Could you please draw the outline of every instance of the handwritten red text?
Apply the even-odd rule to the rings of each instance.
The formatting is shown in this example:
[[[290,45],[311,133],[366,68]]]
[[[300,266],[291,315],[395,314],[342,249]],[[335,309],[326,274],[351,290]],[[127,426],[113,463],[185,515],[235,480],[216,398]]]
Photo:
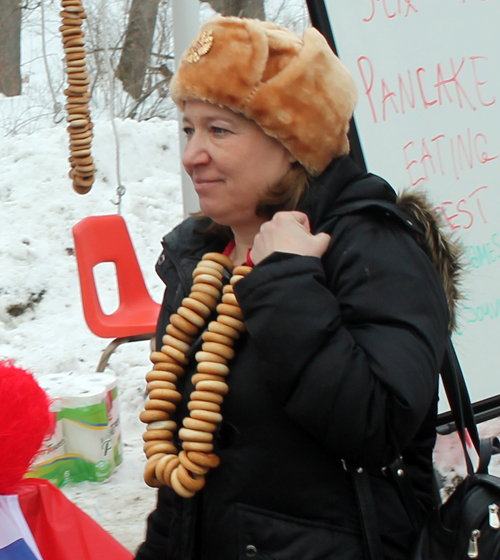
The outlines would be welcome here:
[[[403,148],[405,167],[413,186],[427,180],[435,175],[453,175],[456,180],[460,179],[464,171],[498,159],[499,155],[492,154],[488,146],[488,139],[484,133],[473,133],[469,127],[466,133],[453,136],[442,134],[436,136],[408,142]]]
[[[363,18],[363,22],[371,22],[375,17],[378,12],[381,16],[392,20],[398,16],[408,17],[411,13],[418,13],[418,9],[415,6],[416,0],[369,0],[371,7],[371,14],[367,17]],[[378,8],[380,5],[382,12]]]
[[[435,208],[441,213],[449,227],[453,230],[463,229],[468,230],[476,223],[488,223],[481,200],[481,196],[483,196],[488,186],[481,186],[473,191],[466,197],[458,201],[444,201]]]
[[[374,123],[387,120],[390,115],[403,115],[415,107],[428,109],[449,104],[458,104],[459,109],[468,109],[475,112],[479,106],[488,107],[496,103],[496,99],[488,90],[487,86],[488,82],[484,80],[485,71],[488,60],[486,56],[472,56],[455,60],[451,58],[446,62],[438,62],[433,70],[422,67],[407,70],[406,73],[399,73],[391,79],[378,75],[372,61],[367,56],[361,56],[357,62],[364,89],[364,93],[369,103]]]

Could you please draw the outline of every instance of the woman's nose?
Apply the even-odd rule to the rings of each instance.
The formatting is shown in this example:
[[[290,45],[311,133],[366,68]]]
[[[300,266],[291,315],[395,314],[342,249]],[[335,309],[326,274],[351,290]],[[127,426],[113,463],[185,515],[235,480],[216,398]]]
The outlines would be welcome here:
[[[195,132],[188,140],[185,147],[182,161],[187,173],[191,169],[199,165],[206,165],[210,160],[210,155],[208,149],[202,135]]]

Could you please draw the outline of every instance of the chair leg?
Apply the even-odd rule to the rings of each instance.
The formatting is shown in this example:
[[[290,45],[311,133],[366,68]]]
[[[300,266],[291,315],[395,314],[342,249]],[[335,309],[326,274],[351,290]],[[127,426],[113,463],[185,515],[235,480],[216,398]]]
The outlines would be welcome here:
[[[155,333],[148,333],[148,334],[125,337],[114,339],[105,349],[102,354],[96,370],[98,372],[103,372],[108,364],[109,359],[111,355],[116,349],[119,345],[130,342],[136,341],[151,340],[155,337]]]

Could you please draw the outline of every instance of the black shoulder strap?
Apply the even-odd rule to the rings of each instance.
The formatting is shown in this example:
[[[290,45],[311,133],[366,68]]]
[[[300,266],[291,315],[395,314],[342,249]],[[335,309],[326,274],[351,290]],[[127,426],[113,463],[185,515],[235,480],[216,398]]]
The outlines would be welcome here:
[[[481,460],[478,472],[487,473],[491,450],[491,446],[482,446],[479,437],[470,399],[465,381],[451,338],[449,337],[441,370],[441,377],[462,444],[469,474],[475,472],[467,448],[466,430],[467,431]],[[368,474],[362,471],[351,469],[351,473],[357,494],[358,503],[363,504],[360,511],[368,560],[379,560],[382,553],[382,545],[376,522],[376,513]],[[416,499],[411,482],[407,477],[400,477],[396,474],[394,478],[406,509],[414,525],[416,519],[411,511],[416,507]],[[360,478],[364,478],[364,482],[360,483],[356,482]],[[364,496],[359,495],[364,492]],[[365,512],[368,507],[368,513]]]
[[[332,215],[338,216],[342,216],[370,209],[370,210],[377,209],[395,218],[400,224],[414,233],[423,234],[423,232],[419,225],[396,204],[388,201],[365,199],[342,204],[340,205],[332,211]]]

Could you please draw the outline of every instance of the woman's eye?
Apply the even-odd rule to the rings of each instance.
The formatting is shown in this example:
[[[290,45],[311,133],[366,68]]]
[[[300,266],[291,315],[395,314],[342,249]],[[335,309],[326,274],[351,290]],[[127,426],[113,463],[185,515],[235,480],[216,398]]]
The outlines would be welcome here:
[[[213,126],[211,126],[213,134],[217,136],[222,136],[226,134],[229,131],[221,127]]]
[[[187,126],[183,128],[183,133],[184,131],[185,135],[189,137],[190,136],[194,133],[194,129],[191,127],[187,127]]]

